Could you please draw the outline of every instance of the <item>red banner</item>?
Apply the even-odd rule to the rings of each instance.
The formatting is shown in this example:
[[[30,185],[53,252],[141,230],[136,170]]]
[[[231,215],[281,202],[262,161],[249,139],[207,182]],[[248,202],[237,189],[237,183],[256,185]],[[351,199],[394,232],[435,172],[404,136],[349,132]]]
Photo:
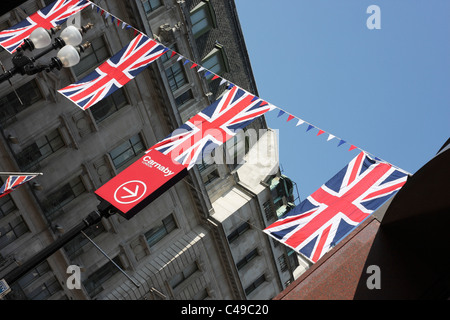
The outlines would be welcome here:
[[[100,188],[95,192],[97,196],[106,201],[116,208],[119,214],[130,220],[136,214],[166,191],[176,183],[187,175],[187,167],[173,161],[169,156],[165,155],[154,149],[150,149],[150,151]]]

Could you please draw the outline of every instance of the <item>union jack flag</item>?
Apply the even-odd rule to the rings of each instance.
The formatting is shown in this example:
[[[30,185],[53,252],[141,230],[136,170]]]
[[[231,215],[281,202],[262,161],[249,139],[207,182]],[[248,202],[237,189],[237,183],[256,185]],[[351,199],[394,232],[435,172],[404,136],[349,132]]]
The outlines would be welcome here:
[[[84,78],[77,82],[57,91],[64,95],[84,110],[85,110],[123,86],[136,76],[154,61],[163,55],[169,49],[142,34],[138,34],[129,44],[116,54],[98,67],[94,71]]]
[[[89,5],[91,1],[83,0],[58,0],[31,15],[24,20],[10,28],[0,32],[0,45],[12,54],[22,43],[24,39],[28,38],[33,31],[38,27],[42,27],[45,29],[50,29],[62,24],[71,16],[80,11]]]
[[[356,156],[349,164],[325,184],[282,218],[265,229],[266,233],[305,256],[313,262],[317,262],[326,252],[399,190],[406,182],[407,174],[394,168],[390,164],[373,160],[363,152]]]
[[[0,198],[8,194],[12,191],[17,188],[21,185],[31,180],[37,176],[38,175],[12,175],[14,176],[9,176],[6,181],[0,189]]]
[[[155,145],[151,149],[155,149],[166,155],[170,155],[173,160],[186,166],[189,170],[206,154],[236,135],[237,130],[244,128],[256,118],[271,110],[273,107],[266,102],[235,86],[230,86],[222,97],[193,117],[167,137]]]

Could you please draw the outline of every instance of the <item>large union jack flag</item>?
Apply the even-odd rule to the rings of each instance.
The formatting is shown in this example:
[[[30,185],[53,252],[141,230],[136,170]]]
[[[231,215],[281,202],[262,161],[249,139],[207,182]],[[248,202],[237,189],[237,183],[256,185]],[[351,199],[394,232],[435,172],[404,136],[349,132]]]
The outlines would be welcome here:
[[[0,189],[0,198],[8,194],[21,185],[31,180],[37,176],[38,175],[12,175],[14,176],[9,176],[3,185]]]
[[[326,252],[399,190],[406,181],[408,175],[394,168],[388,163],[375,161],[362,152],[343,169],[319,189],[302,202],[299,206],[293,209],[284,217],[263,230],[271,236],[305,256],[313,262],[317,262]]]
[[[76,104],[81,108],[85,110],[114,92],[135,77],[153,62],[164,54],[169,49],[142,34],[138,34],[129,44],[116,54],[98,67],[89,75],[77,82],[59,90],[58,91]]]
[[[214,149],[236,135],[237,131],[244,128],[255,119],[274,108],[266,102],[235,86],[230,86],[222,97],[193,117],[163,140],[152,147],[162,153],[171,156],[172,160],[184,165],[190,169],[200,160]]]
[[[45,29],[49,29],[62,24],[71,16],[80,11],[89,5],[91,1],[83,0],[58,0],[31,15],[24,20],[10,28],[0,32],[0,45],[12,54],[22,43],[24,39],[28,38],[33,31],[38,27],[42,27]]]

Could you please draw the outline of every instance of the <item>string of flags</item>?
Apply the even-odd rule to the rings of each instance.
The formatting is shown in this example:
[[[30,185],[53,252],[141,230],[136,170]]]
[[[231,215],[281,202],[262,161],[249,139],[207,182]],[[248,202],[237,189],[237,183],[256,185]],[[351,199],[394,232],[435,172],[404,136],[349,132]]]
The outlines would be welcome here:
[[[150,38],[140,31],[121,19],[89,0],[58,0],[37,12],[15,26],[0,32],[0,45],[6,48],[6,43],[12,42],[11,37],[14,41],[14,46],[18,46],[23,39],[27,38],[32,31],[41,24],[46,28],[63,23],[72,15],[89,6],[105,19],[124,30],[132,30],[135,37],[128,45],[101,65],[92,73],[78,82],[58,91],[71,100],[84,110],[111,94],[132,79],[157,59],[166,53],[170,53],[170,58],[178,56],[177,61],[182,61],[184,66],[190,64],[190,69],[196,70],[199,75],[203,73],[203,77],[210,82],[220,81],[219,86],[226,84],[228,89],[236,87],[246,93],[251,94],[228,80],[179,53],[165,46]],[[278,118],[287,114],[287,122],[297,119],[296,127],[306,124],[306,132],[317,129],[317,136],[328,134],[327,142],[335,139],[338,140],[338,147],[345,145],[351,145],[347,151],[360,150],[370,155],[371,154],[352,144],[280,108],[270,104],[270,110],[279,109]],[[375,160],[387,162],[377,157],[372,155]],[[33,19],[38,15],[41,17],[35,21]],[[8,48],[9,53],[16,49]],[[255,96],[255,100],[260,98]]]
[[[91,8],[92,10],[96,9],[97,13],[104,17],[105,21],[106,20],[110,17],[112,23],[117,25],[117,27],[121,27],[121,29],[123,29],[127,30],[132,29],[135,37],[140,31],[136,29],[124,21],[120,19],[113,15],[109,12],[95,4],[96,3],[91,2]]]
[[[408,173],[328,132],[286,111],[271,104],[234,84],[228,80],[173,50],[159,43],[89,0],[57,0],[11,28],[0,32],[0,45],[12,53],[33,30],[40,26],[47,29],[63,23],[71,16],[89,6],[106,19],[110,19],[113,24],[126,30],[133,30],[134,38],[129,44],[81,80],[58,91],[84,110],[90,107],[130,81],[157,59],[170,52],[170,59],[178,55],[177,61],[181,61],[210,81],[220,81],[220,86],[226,84],[228,92],[193,117],[167,137],[152,147],[148,152],[155,150],[184,166],[189,170],[203,154],[204,150],[223,144],[233,136],[233,130],[244,128],[256,118],[274,109],[278,109],[278,118],[287,115],[287,123],[296,119],[296,127],[306,124],[306,132],[318,129],[317,136],[328,134],[327,141],[338,140],[338,146],[350,145],[348,151],[360,150],[360,154],[326,184],[309,197],[287,215],[264,230],[269,235],[292,248],[314,262],[324,255],[332,246],[360,223],[389,197],[400,189],[406,181]],[[9,193],[19,186],[37,176],[38,174],[10,175],[0,190],[0,197]],[[214,137],[202,136],[200,141],[192,145],[191,138],[204,129],[197,130],[203,125],[218,132]],[[347,201],[352,198],[360,200],[360,205],[350,208]],[[227,127],[224,134],[214,129]],[[326,189],[332,192],[326,195]],[[342,212],[348,217],[342,218]]]
[[[328,134],[327,142],[332,140],[335,139],[339,140],[338,147],[342,146],[348,142],[336,136],[321,129],[316,126],[301,119],[293,115],[288,113],[284,110],[277,108],[279,109],[278,118],[282,117],[284,114],[288,114],[287,122],[289,122],[294,119],[297,119],[297,123],[296,126],[299,126],[305,124],[307,125],[306,133],[313,129],[317,129],[318,131],[317,136],[321,136],[323,134]],[[351,144],[349,149],[348,150],[348,151],[352,151],[356,149],[363,151],[365,150],[363,150],[352,144]],[[376,159],[379,160],[381,159]]]
[[[386,162],[386,161],[337,136],[320,128],[314,124],[310,123],[291,113],[274,105],[271,105],[271,111],[277,109],[278,111],[278,118],[287,115],[287,122],[296,121],[295,127],[306,126],[306,132],[309,132],[313,130],[317,130],[316,136],[328,135],[326,142],[334,141],[338,141],[337,146],[338,148],[347,144],[349,152],[356,150],[362,151],[371,156],[376,160]],[[188,58],[177,52],[167,47],[166,50],[171,52],[169,59],[173,58],[174,56],[178,56],[177,61],[182,61],[184,66],[191,64],[190,69],[194,69],[197,68],[197,73],[203,73],[203,77],[211,82],[212,82],[220,79],[219,86],[226,84],[229,88],[237,85],[228,80]],[[92,9],[96,8],[97,13],[98,13],[106,19],[111,19],[111,22],[125,30],[133,30],[134,36],[142,32],[128,24],[122,20],[108,12],[94,3],[91,4]],[[400,168],[396,167],[399,170],[405,171]]]

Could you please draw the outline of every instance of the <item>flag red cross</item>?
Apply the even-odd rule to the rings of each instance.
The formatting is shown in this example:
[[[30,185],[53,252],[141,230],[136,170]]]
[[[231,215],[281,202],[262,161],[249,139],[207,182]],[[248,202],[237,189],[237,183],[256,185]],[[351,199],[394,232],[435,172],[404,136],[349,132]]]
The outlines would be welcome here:
[[[2,47],[8,47],[13,45],[22,39],[28,38],[33,31],[39,27],[50,29],[56,26],[55,22],[64,18],[65,12],[68,17],[74,13],[68,9],[75,5],[80,1],[78,0],[64,2],[59,3],[59,7],[57,8],[52,8],[51,13],[44,17],[42,12],[38,11],[26,18],[32,24],[31,28],[30,26],[23,28],[24,31],[20,33],[16,36],[2,43]],[[13,29],[4,33],[14,33],[18,31]]]
[[[54,13],[54,14],[47,17],[42,17],[40,12],[36,12],[30,16],[29,20],[33,21],[36,25],[36,28],[41,27],[46,29],[50,29],[54,27],[56,25],[53,21],[53,19],[57,18],[59,14],[59,12]],[[31,33],[33,29],[30,29],[29,33]]]
[[[192,117],[188,122],[194,128],[193,133],[191,132],[177,136],[172,140],[182,140],[182,142],[175,146],[171,151],[172,159],[177,159],[177,157],[183,154],[188,150],[191,149],[187,157],[183,159],[183,163],[190,163],[195,157],[198,151],[198,148],[202,146],[206,143],[205,139],[220,145],[224,143],[236,134],[230,130],[225,126],[234,124],[233,118],[234,118],[252,103],[255,97],[252,95],[248,95],[231,108],[229,107],[236,91],[238,87],[233,87],[232,91],[218,108],[216,111],[220,116],[213,116],[209,118],[205,115],[200,113]],[[242,121],[256,116],[254,115],[250,115],[241,117],[235,121]],[[157,144],[152,148],[158,148],[161,144]],[[161,145],[165,144],[164,140]]]
[[[155,46],[155,42],[149,40],[145,45],[141,46],[138,50],[124,54],[119,63],[114,65],[110,60],[108,60],[95,69],[102,75],[95,83],[79,93],[70,97],[74,101],[81,100],[93,93],[99,90],[96,94],[91,100],[96,101],[98,97],[103,94],[103,90],[98,89],[102,88],[113,82],[119,87],[123,86],[134,77],[126,71],[131,67],[138,68],[149,63],[146,61],[136,64],[136,60],[145,54]]]
[[[308,213],[301,215],[301,219],[314,215],[318,209],[322,211],[309,221],[286,241],[286,244],[295,247],[300,243],[302,243],[312,234],[329,221],[333,220],[336,215],[343,214],[356,223],[362,222],[369,214],[365,212],[355,204],[356,200],[360,201],[365,199],[360,199],[370,187],[391,169],[390,165],[382,163],[372,170],[354,185],[342,194],[337,196],[332,194],[321,188],[319,189],[310,196],[314,201],[320,203],[319,208]],[[330,225],[324,229],[318,241],[312,261],[317,261],[320,257],[322,250],[332,226]],[[349,179],[350,185],[355,179],[359,165],[355,165]],[[376,192],[364,198],[374,196],[379,192]],[[386,193],[385,189],[381,192]],[[296,216],[293,220],[298,219]],[[288,222],[285,219],[284,223]]]
[[[191,118],[190,122],[195,126],[201,130],[192,137],[196,137],[201,139],[207,135],[208,135],[221,142],[224,142],[231,138],[231,137],[235,135],[230,133],[229,130],[225,130],[224,125],[227,124],[246,107],[248,106],[253,98],[253,96],[246,96],[239,104],[232,108],[230,108],[217,118],[213,119],[208,119],[200,113]],[[229,95],[224,103],[224,106],[228,106],[233,95]]]
[[[131,78],[123,71],[130,65],[125,64],[117,66],[113,66],[108,62],[101,65],[98,68],[102,73],[106,74],[106,75],[101,83],[106,83],[110,81],[111,80],[115,80],[120,86],[124,86]]]

